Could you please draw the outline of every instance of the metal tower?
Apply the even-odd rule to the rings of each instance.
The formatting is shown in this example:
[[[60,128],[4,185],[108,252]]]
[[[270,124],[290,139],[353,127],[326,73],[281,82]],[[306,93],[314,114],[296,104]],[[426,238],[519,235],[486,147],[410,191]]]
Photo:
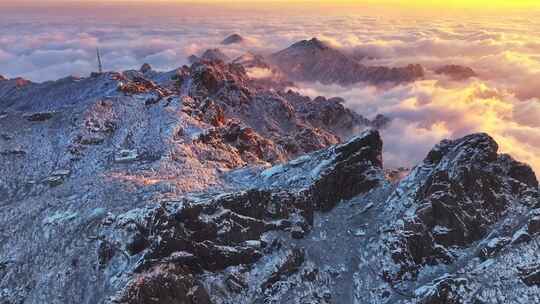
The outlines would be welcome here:
[[[98,72],[101,74],[103,71],[101,56],[99,48],[96,48],[97,55],[98,67]]]

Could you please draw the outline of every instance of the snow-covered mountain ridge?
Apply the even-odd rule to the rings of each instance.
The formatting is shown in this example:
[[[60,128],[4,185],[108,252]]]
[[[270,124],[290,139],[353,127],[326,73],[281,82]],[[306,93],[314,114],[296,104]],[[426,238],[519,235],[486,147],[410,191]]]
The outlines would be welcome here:
[[[217,58],[196,59],[192,65],[168,72],[156,72],[147,64],[137,71],[109,72],[84,78],[71,77],[39,84],[19,79],[0,79],[0,288],[0,303],[375,303],[533,303],[539,301],[540,268],[538,254],[540,199],[537,178],[530,167],[498,152],[497,143],[486,133],[441,142],[403,180],[388,179],[383,164],[383,139],[374,127],[385,127],[345,108],[341,98],[308,98],[288,89],[290,82],[281,77],[262,80],[249,76],[248,69],[264,61],[256,56],[245,56],[242,61],[227,63]]]

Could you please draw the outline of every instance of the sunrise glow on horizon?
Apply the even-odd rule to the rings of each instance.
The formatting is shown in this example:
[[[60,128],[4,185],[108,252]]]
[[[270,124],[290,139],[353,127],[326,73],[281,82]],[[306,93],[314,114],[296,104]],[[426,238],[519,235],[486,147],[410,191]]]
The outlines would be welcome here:
[[[12,7],[24,5],[29,6],[35,5],[40,6],[57,4],[68,5],[102,5],[106,4],[115,5],[119,4],[126,5],[164,5],[168,4],[189,5],[205,5],[236,6],[240,5],[253,8],[262,7],[279,7],[296,6],[300,5],[307,9],[321,7],[381,7],[407,9],[439,9],[443,8],[456,9],[475,9],[490,10],[520,8],[540,8],[540,2],[535,0],[516,0],[512,1],[502,0],[458,0],[442,1],[420,0],[287,0],[258,0],[254,1],[242,0],[204,0],[200,1],[188,0],[74,0],[21,0],[16,3],[8,2],[0,3],[0,6],[8,6]]]

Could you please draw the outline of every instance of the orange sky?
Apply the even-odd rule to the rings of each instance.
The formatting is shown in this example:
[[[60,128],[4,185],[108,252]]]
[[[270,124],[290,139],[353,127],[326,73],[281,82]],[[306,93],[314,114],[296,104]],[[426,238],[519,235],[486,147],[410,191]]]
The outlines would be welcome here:
[[[238,5],[254,7],[265,6],[293,6],[298,5],[311,6],[339,7],[380,6],[406,8],[461,8],[490,9],[527,8],[540,8],[540,1],[536,0],[435,0],[19,0],[15,4],[11,1],[0,0],[0,5],[16,5],[26,4],[45,5],[53,3],[76,4],[80,3],[91,4],[116,3],[135,3],[154,4],[167,3],[184,4],[188,3],[193,4]]]
[[[145,12],[156,13],[160,11],[169,12],[179,8],[190,15],[235,14],[267,15],[279,13],[279,15],[317,15],[323,13],[327,15],[357,15],[426,17],[431,18],[435,16],[454,16],[501,15],[505,16],[512,15],[522,16],[540,13],[540,0],[388,0],[231,0],[22,0],[14,1],[0,0],[0,7],[5,12],[27,9],[76,9],[82,12],[89,8],[109,8],[116,7],[126,12],[135,13],[142,7]],[[3,12],[0,8],[0,17]]]

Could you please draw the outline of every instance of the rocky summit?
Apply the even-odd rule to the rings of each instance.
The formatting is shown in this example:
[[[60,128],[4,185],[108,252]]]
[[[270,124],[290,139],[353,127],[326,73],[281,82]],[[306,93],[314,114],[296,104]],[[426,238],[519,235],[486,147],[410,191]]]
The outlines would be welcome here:
[[[305,40],[298,42],[283,50],[271,55],[269,59],[272,62],[287,74],[292,80],[299,81],[320,82],[324,84],[331,84],[350,85],[361,82],[365,82],[371,84],[380,84],[391,83],[396,84],[414,81],[424,77],[424,69],[421,65],[413,64],[403,67],[367,66],[361,63],[352,55],[348,54],[326,42],[320,40],[315,37],[310,40]]]
[[[98,73],[83,78],[73,77],[38,84],[22,79],[3,79],[0,83],[0,270],[0,303],[208,304],[247,303],[391,303],[415,304],[470,303],[540,303],[540,198],[538,182],[532,168],[498,152],[498,145],[488,134],[473,134],[459,139],[442,141],[413,169],[384,168],[383,139],[377,129],[384,129],[391,119],[380,115],[372,121],[346,108],[342,98],[307,97],[291,89],[291,82],[279,77],[262,80],[253,76],[252,68],[274,69],[259,56],[251,54],[229,61],[207,57],[169,72],[155,71],[147,63],[138,70]],[[298,60],[308,51],[320,57],[330,53],[332,66],[350,67],[351,59],[321,41],[305,41],[276,56]],[[395,68],[380,73],[390,75],[417,75]]]
[[[244,42],[244,38],[241,35],[237,34],[231,34],[222,41],[223,46],[224,45],[228,45],[237,44]]]

